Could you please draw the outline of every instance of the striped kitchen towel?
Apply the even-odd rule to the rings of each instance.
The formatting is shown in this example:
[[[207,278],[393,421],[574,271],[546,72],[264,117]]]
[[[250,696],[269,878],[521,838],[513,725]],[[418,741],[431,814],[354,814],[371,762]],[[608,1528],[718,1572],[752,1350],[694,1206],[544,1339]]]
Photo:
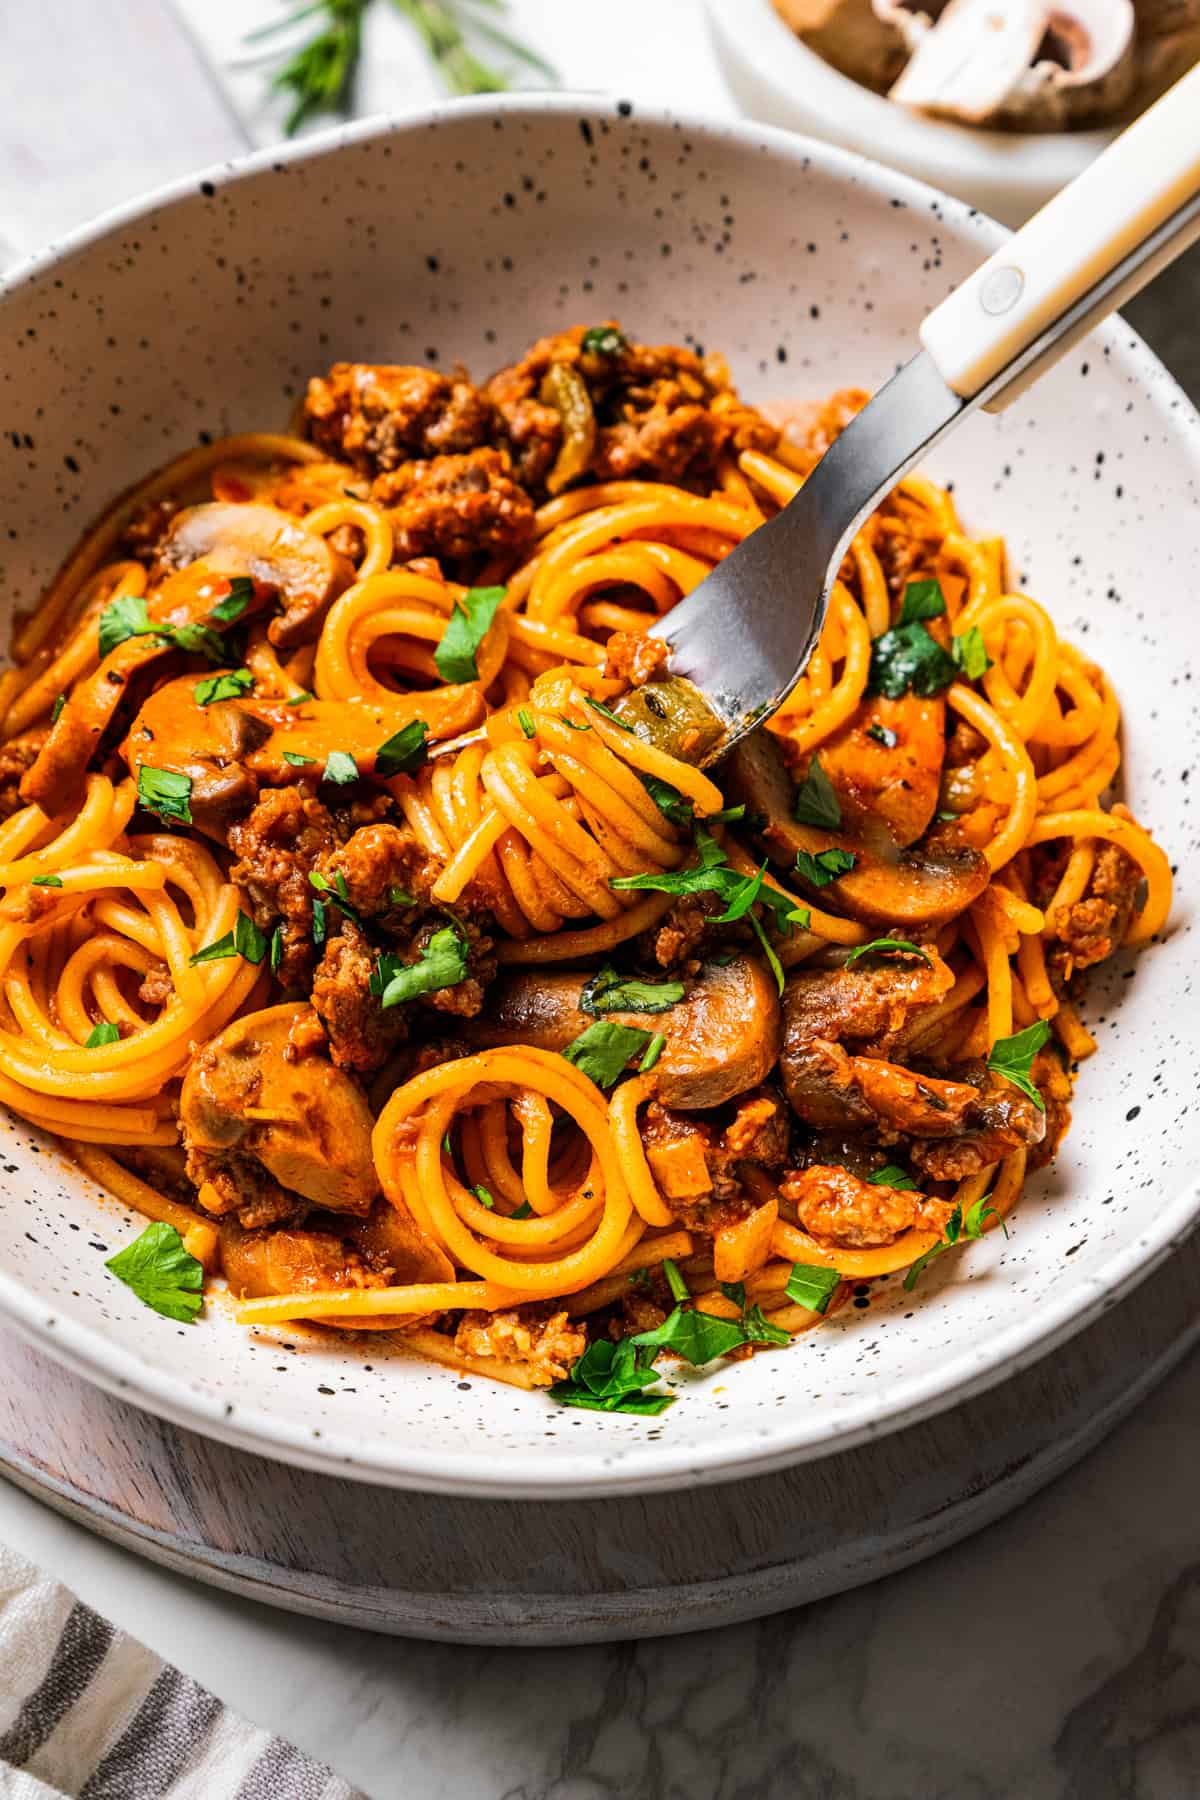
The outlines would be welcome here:
[[[98,1615],[50,1578],[0,1545],[0,1800],[303,1800],[365,1800],[330,1770],[225,1708],[214,1696]]]

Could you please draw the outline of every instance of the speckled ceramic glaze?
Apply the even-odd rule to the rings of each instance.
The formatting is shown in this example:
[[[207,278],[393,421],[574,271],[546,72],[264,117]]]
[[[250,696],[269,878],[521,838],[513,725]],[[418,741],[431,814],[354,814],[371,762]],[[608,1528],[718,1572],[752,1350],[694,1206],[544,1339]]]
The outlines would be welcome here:
[[[933,1266],[913,1296],[891,1279],[788,1350],[674,1381],[680,1402],[658,1420],[587,1413],[411,1360],[377,1339],[243,1331],[217,1297],[197,1324],[182,1327],[147,1310],[102,1265],[140,1223],[85,1182],[56,1148],[17,1126],[0,1125],[0,1307],[45,1348],[90,1378],[197,1429],[297,1462],[406,1486],[463,1493],[573,1495],[726,1479],[844,1447],[938,1409],[1047,1353],[1154,1268],[1193,1223],[1200,1147],[1200,1017],[1192,991],[1189,903],[1199,872],[1189,781],[1195,734],[1198,425],[1178,389],[1119,323],[1092,339],[1008,415],[974,420],[938,453],[932,473],[952,481],[971,528],[1006,534],[1017,579],[1050,607],[1060,627],[1108,666],[1125,704],[1128,797],[1179,862],[1181,896],[1168,937],[1094,986],[1087,1012],[1101,1051],[1083,1073],[1074,1128],[1057,1169],[1033,1183],[1009,1229]],[[749,398],[817,396],[845,382],[876,384],[910,353],[920,316],[996,244],[997,228],[958,204],[837,151],[755,127],[720,129],[598,101],[557,98],[466,104],[212,173],[78,237],[12,278],[0,303],[0,479],[4,606],[26,607],[87,519],[129,481],[201,438],[284,422],[308,375],[337,357],[466,365],[481,376],[547,329],[618,315],[638,337],[721,347]]]

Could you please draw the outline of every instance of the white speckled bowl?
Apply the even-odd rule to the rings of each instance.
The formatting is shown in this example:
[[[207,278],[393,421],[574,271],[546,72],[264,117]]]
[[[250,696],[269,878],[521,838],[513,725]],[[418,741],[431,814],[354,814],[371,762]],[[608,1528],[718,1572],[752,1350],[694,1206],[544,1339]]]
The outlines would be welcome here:
[[[1083,170],[1116,134],[1115,126],[1086,131],[1018,133],[977,128],[919,113],[894,103],[839,72],[809,48],[783,21],[771,0],[705,0],[714,46],[729,84],[743,109],[755,119],[815,136],[880,161],[949,192],[1010,225],[1018,225]]]
[[[1129,798],[1180,861],[1182,898],[1169,939],[1094,988],[1090,1015],[1102,1048],[1083,1076],[1075,1126],[1057,1170],[1032,1185],[1005,1241],[996,1236],[934,1266],[914,1298],[893,1281],[789,1349],[680,1383],[681,1401],[658,1421],[557,1409],[550,1401],[411,1361],[376,1339],[247,1334],[214,1302],[192,1327],[159,1318],[104,1272],[103,1259],[138,1223],[84,1182],[58,1150],[19,1127],[0,1126],[0,1308],[44,1348],[92,1380],[196,1429],[296,1462],[389,1483],[465,1494],[571,1496],[729,1479],[848,1446],[952,1403],[1051,1351],[1164,1259],[1196,1216],[1200,1121],[1193,1094],[1200,1039],[1186,934],[1200,863],[1187,779],[1195,732],[1198,422],[1169,377],[1121,324],[1093,339],[1009,415],[972,421],[937,457],[933,472],[953,480],[970,525],[1007,534],[1018,576],[1114,674],[1126,705]],[[184,183],[77,236],[12,278],[0,299],[0,490],[4,604],[27,605],[89,515],[138,474],[205,435],[282,423],[309,373],[337,357],[464,362],[482,374],[546,329],[617,313],[639,336],[723,347],[749,397],[819,395],[845,382],[878,383],[910,349],[919,318],[998,241],[996,228],[955,202],[840,152],[757,127],[717,128],[590,100],[553,97],[474,103],[364,129]]]

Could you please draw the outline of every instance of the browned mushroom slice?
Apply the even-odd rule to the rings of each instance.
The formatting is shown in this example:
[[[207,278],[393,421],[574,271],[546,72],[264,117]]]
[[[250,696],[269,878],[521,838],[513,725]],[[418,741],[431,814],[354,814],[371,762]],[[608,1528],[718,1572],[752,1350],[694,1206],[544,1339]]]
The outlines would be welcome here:
[[[306,1008],[283,1004],[235,1020],[200,1050],[190,1063],[180,1097],[180,1121],[188,1156],[188,1175],[199,1187],[237,1180],[237,1168],[249,1159],[284,1189],[323,1209],[366,1215],[380,1190],[371,1151],[372,1117],[359,1084],[321,1056],[309,1054],[288,1059],[289,1033]],[[238,1203],[236,1195],[213,1211],[231,1210]]]
[[[244,765],[247,757],[270,736],[270,726],[229,699],[200,706],[195,695],[199,679],[193,675],[171,681],[152,694],[142,706],[119,751],[135,780],[142,765],[182,775],[191,781],[189,808],[195,827],[220,842],[225,841],[230,823],[250,809],[257,796],[257,781]]]
[[[353,567],[320,536],[307,530],[292,516],[266,504],[212,502],[186,509],[175,517],[159,552],[158,573],[178,570],[202,559],[209,571],[225,576],[248,576],[278,592],[284,610],[272,622],[267,633],[273,643],[284,649],[316,639],[327,607],[353,578]]]
[[[776,746],[767,734],[759,730],[738,744],[726,768],[730,791],[764,822],[759,833],[774,859],[785,864],[799,851],[815,854],[834,846],[850,850],[855,858],[854,868],[814,896],[832,909],[868,923],[910,927],[940,924],[958,915],[987,885],[990,871],[986,859],[971,847],[917,844],[898,852],[889,852],[882,830],[871,848],[852,838],[823,832],[797,822],[793,816],[794,789]]]
[[[662,1014],[623,1012],[602,1015],[614,1022],[664,1035],[666,1045],[657,1064],[658,1095],[663,1104],[686,1111],[713,1108],[759,1084],[778,1060],[781,1040],[780,1004],[771,976],[756,957],[736,956],[723,966],[706,965],[683,1000]],[[481,1045],[522,1044],[561,1052],[597,1020],[578,1006],[584,982],[578,973],[530,970],[506,976],[489,991],[487,1015],[468,1022],[465,1028],[472,1041]]]

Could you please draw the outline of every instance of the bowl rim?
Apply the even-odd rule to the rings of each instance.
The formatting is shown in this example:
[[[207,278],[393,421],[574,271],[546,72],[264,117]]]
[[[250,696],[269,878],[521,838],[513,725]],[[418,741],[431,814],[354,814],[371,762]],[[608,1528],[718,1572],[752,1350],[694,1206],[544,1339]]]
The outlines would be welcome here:
[[[1120,1247],[1086,1283],[1063,1282],[979,1346],[906,1383],[902,1397],[881,1405],[868,1385],[842,1419],[807,1428],[802,1408],[766,1437],[758,1426],[703,1453],[658,1440],[643,1469],[634,1469],[608,1445],[560,1457],[510,1451],[507,1472],[490,1452],[413,1451],[393,1436],[364,1440],[359,1432],[325,1430],[317,1448],[300,1423],[277,1418],[267,1407],[228,1400],[222,1390],[199,1387],[112,1341],[100,1327],[48,1314],[47,1304],[0,1265],[0,1315],[36,1346],[81,1377],[161,1418],[236,1447],[328,1475],[465,1498],[573,1499],[647,1493],[746,1478],[845,1451],[946,1410],[1032,1365],[1080,1331],[1153,1272],[1190,1233],[1200,1215],[1200,1177],[1162,1204],[1132,1241]],[[323,160],[359,143],[423,134],[467,115],[558,115],[688,132],[711,142],[732,142],[799,165],[818,164],[838,179],[923,211],[934,207],[945,221],[979,240],[981,260],[1008,235],[1002,226],[966,203],[853,152],[755,121],[728,121],[598,93],[559,91],[489,96],[422,106],[334,128],[288,145],[274,145],[200,169],[115,206],[25,259],[0,277],[0,303],[50,270],[130,224],[214,186],[219,190],[278,166]],[[1143,392],[1152,385],[1175,430],[1190,439],[1200,463],[1200,416],[1164,366],[1127,324],[1107,321],[1091,336],[1131,370]]]
[[[742,58],[777,95],[790,98],[797,110],[819,118],[841,144],[848,136],[921,166],[926,179],[966,183],[984,179],[992,186],[1027,195],[1063,185],[1079,173],[1117,135],[1118,125],[1075,131],[1009,132],[928,116],[899,105],[836,69],[801,40],[776,10],[772,0],[705,0],[709,22],[720,43]]]

